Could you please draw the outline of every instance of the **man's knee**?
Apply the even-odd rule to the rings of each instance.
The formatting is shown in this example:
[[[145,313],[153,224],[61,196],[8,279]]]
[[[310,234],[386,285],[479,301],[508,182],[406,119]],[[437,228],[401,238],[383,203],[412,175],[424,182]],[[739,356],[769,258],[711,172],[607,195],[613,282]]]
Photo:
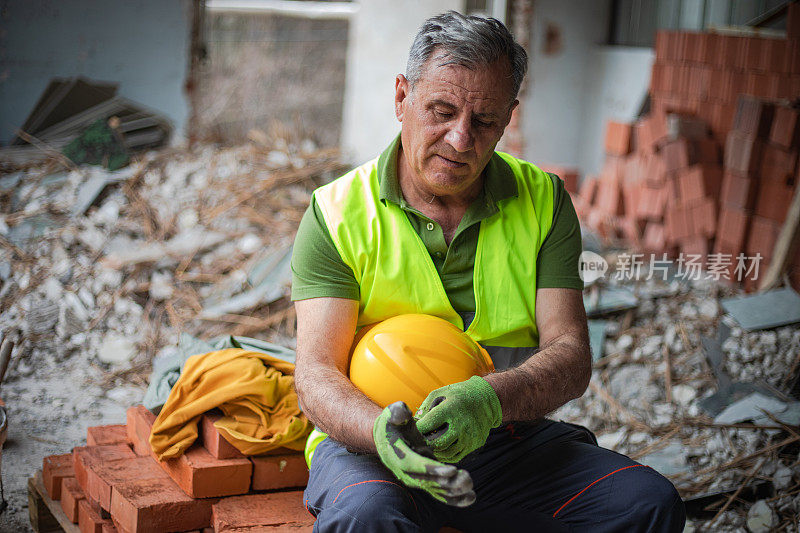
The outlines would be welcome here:
[[[683,530],[685,522],[685,511],[683,503],[677,491],[671,482],[650,467],[630,468],[628,475],[620,476],[615,482],[611,495],[614,500],[612,505],[618,511],[628,516],[629,523],[633,526],[635,531],[650,531],[679,532]]]
[[[404,487],[393,481],[379,480],[368,480],[343,487],[323,508],[308,507],[317,517],[314,531],[371,531],[375,530],[388,531],[418,531],[420,518],[413,495]]]

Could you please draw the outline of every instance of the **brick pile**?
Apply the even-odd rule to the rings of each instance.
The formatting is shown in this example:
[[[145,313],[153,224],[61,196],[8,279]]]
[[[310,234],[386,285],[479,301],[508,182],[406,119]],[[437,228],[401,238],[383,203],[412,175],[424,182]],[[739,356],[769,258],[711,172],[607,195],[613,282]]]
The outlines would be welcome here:
[[[152,453],[148,440],[155,416],[141,405],[128,410],[126,424],[88,428],[86,446],[73,448],[72,453],[44,457],[42,472],[44,487],[51,499],[59,501],[68,519],[77,524],[82,533],[152,533],[172,531],[232,532],[255,531],[312,530],[313,518],[303,506],[301,488],[307,484],[308,473],[302,453],[281,448],[268,455],[247,458],[223,438],[213,425],[218,416],[211,413],[204,415],[199,425],[199,438],[181,457],[159,462]]]
[[[608,121],[604,141],[606,160],[600,175],[584,179],[573,201],[583,223],[605,238],[621,238],[640,251],[675,257],[680,253],[702,256],[705,265],[709,254],[730,254],[734,259],[728,273],[731,280],[738,253],[751,257],[761,253],[760,272],[765,272],[790,205],[800,172],[800,113],[795,100],[800,96],[800,3],[791,6],[788,39],[782,39],[687,32],[658,32],[656,43],[656,60],[652,70],[650,114],[633,124]],[[790,277],[794,286],[800,288],[800,249],[790,261]]]

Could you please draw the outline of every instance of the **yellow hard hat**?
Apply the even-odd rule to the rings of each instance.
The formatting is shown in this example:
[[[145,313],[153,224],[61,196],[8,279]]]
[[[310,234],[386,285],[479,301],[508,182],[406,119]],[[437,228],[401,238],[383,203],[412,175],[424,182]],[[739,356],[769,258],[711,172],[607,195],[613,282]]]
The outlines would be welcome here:
[[[472,375],[484,375],[494,370],[490,356],[484,349],[456,326],[441,318],[422,314],[407,314],[390,318],[376,324],[362,328],[356,336],[351,351],[349,374],[352,383],[382,408],[402,399],[412,411],[416,411],[430,392],[440,387],[469,379]]]

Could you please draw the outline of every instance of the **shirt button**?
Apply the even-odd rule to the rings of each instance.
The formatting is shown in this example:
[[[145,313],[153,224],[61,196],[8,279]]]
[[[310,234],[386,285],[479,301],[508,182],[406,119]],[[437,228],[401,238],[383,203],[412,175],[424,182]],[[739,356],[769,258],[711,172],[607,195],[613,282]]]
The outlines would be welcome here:
[[[443,253],[441,252],[436,252],[435,255],[436,257],[441,259],[443,257]]]
[[[434,224],[431,222],[430,221],[427,225],[427,229],[430,231],[432,231],[434,228]]]

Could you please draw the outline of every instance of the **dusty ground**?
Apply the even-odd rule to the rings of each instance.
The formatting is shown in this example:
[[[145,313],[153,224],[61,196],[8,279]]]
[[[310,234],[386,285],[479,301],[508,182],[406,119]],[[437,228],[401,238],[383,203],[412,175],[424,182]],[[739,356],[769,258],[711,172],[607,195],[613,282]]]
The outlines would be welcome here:
[[[140,400],[144,390],[129,384],[107,390],[99,384],[105,371],[78,354],[62,364],[55,363],[39,369],[32,375],[3,384],[0,393],[6,404],[9,418],[8,438],[2,452],[2,479],[8,507],[0,517],[0,530],[4,533],[31,531],[28,515],[27,480],[42,464],[43,456],[67,453],[75,446],[85,445],[87,427],[96,425],[124,423],[126,409]]]

